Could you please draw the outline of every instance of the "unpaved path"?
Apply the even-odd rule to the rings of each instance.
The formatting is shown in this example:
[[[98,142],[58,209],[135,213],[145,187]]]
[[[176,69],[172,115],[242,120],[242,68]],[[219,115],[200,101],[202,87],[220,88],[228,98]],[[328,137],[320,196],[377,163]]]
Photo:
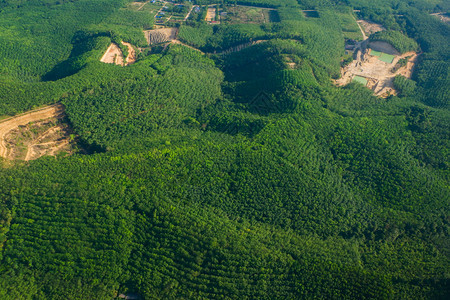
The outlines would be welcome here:
[[[157,12],[154,17],[157,18],[155,17],[159,15],[162,10],[163,12],[163,10],[165,7],[167,3],[167,2],[164,1],[162,6]]]
[[[122,40],[122,44],[128,47],[128,54],[126,60],[126,65],[128,65],[133,64],[136,60],[136,52],[132,45],[129,43],[123,42]]]
[[[266,42],[269,40],[258,40],[254,41],[238,45],[234,47],[228,49],[221,52],[211,53],[209,54],[222,55],[226,55],[232,53],[241,51],[249,47],[260,43]],[[172,44],[179,44],[189,48],[197,51],[201,53],[201,54],[205,54],[205,53],[198,49],[184,43],[176,39],[171,41]],[[164,49],[165,50],[169,44],[167,44]]]
[[[366,40],[368,38],[365,33],[360,24],[353,15],[352,13],[352,18],[354,19],[358,26],[363,36],[363,40]]]
[[[142,10],[142,9],[149,1],[145,2],[136,10],[138,11]]]
[[[197,8],[197,5],[193,5],[185,17],[184,20],[185,21],[188,19],[192,11],[196,6]]]
[[[221,52],[216,53],[214,54],[221,55],[225,55],[241,51],[247,48],[257,44],[263,43],[269,41],[267,40],[255,40],[257,41],[253,41],[246,43],[245,43],[232,47]]]
[[[60,115],[64,112],[64,107],[60,104],[55,104],[40,109],[29,112],[16,116],[0,121],[0,157],[8,158],[8,152],[9,152],[5,142],[5,138],[8,133],[13,130],[21,126],[27,125],[29,123],[45,119],[56,117]]]
[[[197,51],[201,53],[202,54],[204,54],[204,52],[202,52],[202,51],[198,49],[188,45],[178,40],[172,40],[171,43],[175,44],[179,44],[189,48]]]

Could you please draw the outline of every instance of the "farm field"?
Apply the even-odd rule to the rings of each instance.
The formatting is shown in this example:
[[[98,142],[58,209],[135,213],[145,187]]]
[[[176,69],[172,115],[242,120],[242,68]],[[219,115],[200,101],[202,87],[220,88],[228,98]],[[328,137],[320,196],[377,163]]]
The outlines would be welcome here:
[[[228,24],[244,24],[246,23],[261,24],[273,22],[276,18],[276,10],[272,9],[261,8],[241,6],[231,6],[226,8],[226,15],[222,16],[221,19]]]

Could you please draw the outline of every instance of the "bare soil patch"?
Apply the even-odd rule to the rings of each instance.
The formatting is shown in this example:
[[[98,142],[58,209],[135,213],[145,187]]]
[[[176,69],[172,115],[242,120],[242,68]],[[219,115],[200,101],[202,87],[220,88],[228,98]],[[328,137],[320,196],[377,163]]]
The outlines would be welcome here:
[[[177,33],[178,33],[178,29],[174,27],[172,28],[163,28],[151,30],[144,31],[145,36],[149,45],[162,43],[171,41],[176,39]]]
[[[72,132],[68,125],[62,121],[65,118],[63,105],[57,104],[38,110],[27,113],[4,120],[0,124],[0,156],[9,159],[33,160],[45,155],[55,155],[61,152],[69,154],[75,151],[71,142],[73,137]]]
[[[124,65],[123,54],[121,50],[115,43],[111,43],[107,50],[103,56],[100,60],[101,62],[114,64],[119,65]]]
[[[363,29],[365,34],[369,36],[374,33],[377,32],[381,31],[386,30],[382,25],[369,21],[363,20],[358,20],[357,22]]]
[[[216,13],[216,9],[215,5],[214,7],[209,6],[207,10],[207,14],[205,19],[208,23],[209,22],[215,21]]]
[[[335,81],[338,86],[342,86],[350,83],[355,76],[359,76],[367,79],[367,87],[373,90],[375,95],[382,97],[386,97],[390,95],[394,95],[397,93],[394,88],[393,83],[395,76],[400,75],[410,78],[414,67],[416,63],[418,54],[414,52],[409,52],[402,55],[395,56],[394,60],[390,63],[383,62],[378,57],[370,55],[368,50],[363,55],[357,55],[357,59],[345,67],[341,71],[341,78]],[[395,67],[400,60],[405,58],[409,59],[405,65],[397,69]]]

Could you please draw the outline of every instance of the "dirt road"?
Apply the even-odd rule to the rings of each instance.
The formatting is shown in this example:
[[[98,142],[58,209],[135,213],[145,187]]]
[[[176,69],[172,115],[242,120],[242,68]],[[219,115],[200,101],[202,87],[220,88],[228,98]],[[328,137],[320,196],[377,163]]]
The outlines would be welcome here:
[[[136,54],[135,50],[131,44],[122,41],[122,44],[128,47],[128,54],[126,58],[126,62],[125,65],[129,65],[134,63],[136,60]]]
[[[368,38],[365,33],[360,24],[352,14],[352,17],[355,21],[357,24],[363,36],[363,40],[366,40]]]
[[[0,121],[0,156],[7,159],[9,150],[5,143],[5,139],[8,133],[17,128],[28,124],[32,122],[59,116],[64,112],[64,107],[60,104],[56,104],[32,111],[16,116]]]
[[[186,16],[185,15],[184,21],[186,21],[189,17],[192,11],[196,6],[197,8],[197,5],[193,5]]]
[[[149,1],[145,2],[136,10],[138,11],[142,10],[142,9]]]
[[[179,44],[189,48],[197,51],[201,53],[202,54],[204,54],[204,52],[202,52],[202,51],[198,49],[188,45],[178,40],[172,40],[171,43],[175,44]]]

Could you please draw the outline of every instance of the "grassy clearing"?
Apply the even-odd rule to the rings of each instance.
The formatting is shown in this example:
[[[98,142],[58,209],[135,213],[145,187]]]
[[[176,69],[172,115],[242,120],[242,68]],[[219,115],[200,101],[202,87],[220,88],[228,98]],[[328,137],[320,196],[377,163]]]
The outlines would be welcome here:
[[[380,57],[382,54],[383,53],[372,49],[371,48],[370,55],[375,56],[376,56]]]
[[[395,56],[382,52],[371,49],[370,54],[371,56],[375,56],[379,58],[378,59],[382,61],[390,64],[394,60]]]
[[[395,57],[396,56],[384,53],[381,53],[380,58],[379,56],[379,60],[380,60],[387,63],[391,64]]]
[[[363,85],[367,85],[368,80],[366,78],[359,76],[354,76],[352,80],[353,82],[357,82],[363,84]]]

